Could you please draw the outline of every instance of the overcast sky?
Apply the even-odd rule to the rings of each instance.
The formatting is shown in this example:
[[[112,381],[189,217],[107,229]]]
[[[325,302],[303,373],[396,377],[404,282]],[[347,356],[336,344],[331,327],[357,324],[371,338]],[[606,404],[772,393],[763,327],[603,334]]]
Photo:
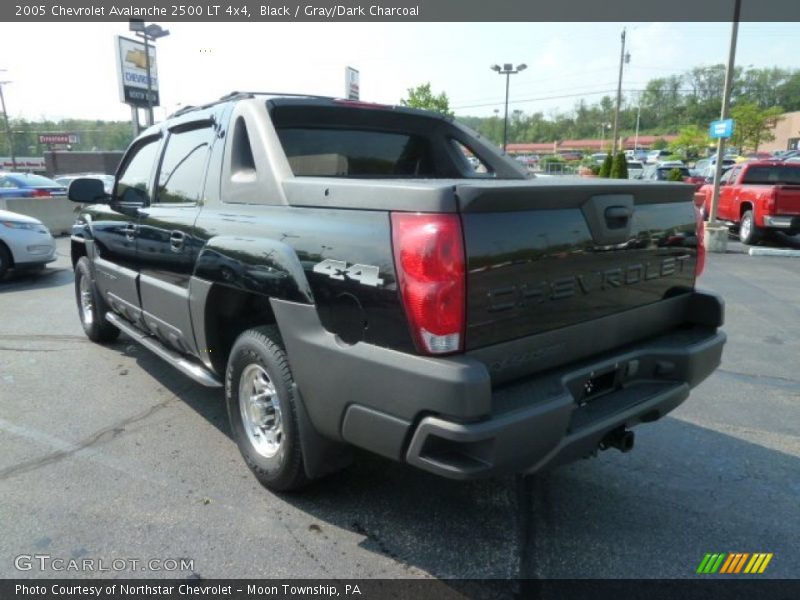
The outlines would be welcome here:
[[[360,71],[362,100],[397,104],[408,88],[430,80],[435,91],[446,91],[457,114],[491,115],[494,109],[502,109],[505,79],[488,69],[492,63],[527,63],[529,69],[511,78],[511,108],[548,113],[569,110],[581,96],[589,103],[615,93],[622,27],[627,26],[631,62],[625,67],[624,90],[640,90],[650,78],[683,72],[691,67],[726,62],[730,23],[418,23],[250,23],[164,23],[172,35],[157,42],[162,108],[155,113],[158,120],[182,104],[201,104],[234,90],[295,92],[339,96],[344,94],[344,67],[349,64]],[[13,81],[4,87],[10,116],[30,119],[71,117],[127,120],[131,112],[119,99],[114,50],[114,35],[129,35],[126,23],[57,24],[53,23],[0,23],[0,67],[7,70],[0,79]],[[800,23],[744,23],[740,26],[737,65],[800,67]]]

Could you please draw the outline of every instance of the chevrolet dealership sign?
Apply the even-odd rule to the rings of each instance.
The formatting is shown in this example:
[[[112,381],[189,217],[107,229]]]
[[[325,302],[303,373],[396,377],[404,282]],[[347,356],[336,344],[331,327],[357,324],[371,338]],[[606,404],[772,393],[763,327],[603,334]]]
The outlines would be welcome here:
[[[121,102],[134,106],[141,107],[148,107],[147,96],[148,90],[147,57],[144,43],[120,36],[116,36],[116,47],[119,85]],[[156,53],[155,47],[149,46],[149,52],[151,91],[152,106],[159,106],[158,79]]]

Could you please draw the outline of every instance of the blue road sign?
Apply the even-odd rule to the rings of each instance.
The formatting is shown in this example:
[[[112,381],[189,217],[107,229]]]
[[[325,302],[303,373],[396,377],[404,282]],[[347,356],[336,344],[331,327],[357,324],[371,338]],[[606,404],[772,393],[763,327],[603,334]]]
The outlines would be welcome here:
[[[709,136],[713,139],[726,138],[730,138],[732,135],[734,127],[734,123],[733,119],[712,121],[709,130]]]

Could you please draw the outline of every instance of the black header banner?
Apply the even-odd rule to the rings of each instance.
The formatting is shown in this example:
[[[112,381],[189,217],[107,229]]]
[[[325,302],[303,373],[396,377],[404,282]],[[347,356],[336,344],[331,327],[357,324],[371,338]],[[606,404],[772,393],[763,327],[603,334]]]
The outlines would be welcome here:
[[[13,0],[0,3],[0,21],[60,22],[125,21],[131,18],[162,21],[231,22],[561,22],[581,21],[586,22],[720,22],[733,20],[734,0],[674,0],[664,1],[642,0],[399,0],[213,0],[209,1],[153,0]],[[742,0],[740,21],[763,22],[783,22],[800,21],[800,3],[795,0]]]

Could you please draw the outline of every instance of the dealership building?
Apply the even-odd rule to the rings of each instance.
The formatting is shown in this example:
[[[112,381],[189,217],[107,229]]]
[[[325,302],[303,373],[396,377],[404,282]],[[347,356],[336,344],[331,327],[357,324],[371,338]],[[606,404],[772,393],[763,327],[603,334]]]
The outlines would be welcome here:
[[[783,114],[776,124],[772,131],[775,138],[773,141],[765,142],[759,146],[759,150],[767,151],[800,149],[800,111],[796,111]]]

